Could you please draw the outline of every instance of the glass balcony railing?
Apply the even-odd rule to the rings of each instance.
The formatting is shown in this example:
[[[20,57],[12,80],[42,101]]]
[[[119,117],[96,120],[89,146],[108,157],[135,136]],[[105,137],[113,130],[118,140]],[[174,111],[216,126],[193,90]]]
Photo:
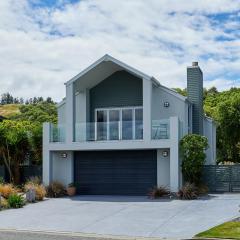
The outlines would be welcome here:
[[[65,142],[65,127],[64,125],[50,124],[50,142]]]
[[[163,119],[161,120],[152,120],[152,139],[156,140],[159,139],[169,139],[170,137],[170,123],[169,119]]]
[[[75,126],[75,142],[88,141],[102,141],[125,140],[139,140],[143,139],[143,125],[142,121],[118,121],[114,122],[98,122],[76,123]]]
[[[131,140],[143,140],[143,121],[117,121],[115,122],[81,122],[75,124],[74,135],[74,142],[98,141]],[[170,139],[170,124],[169,119],[163,119],[161,120],[152,120],[151,133],[151,137],[153,140],[164,139]],[[65,136],[66,134],[65,125],[60,125],[50,124],[50,142],[65,142]]]

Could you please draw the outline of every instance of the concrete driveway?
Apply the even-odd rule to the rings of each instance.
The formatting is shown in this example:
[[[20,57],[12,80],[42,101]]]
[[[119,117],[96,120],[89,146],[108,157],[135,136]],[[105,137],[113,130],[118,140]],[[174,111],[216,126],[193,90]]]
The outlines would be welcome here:
[[[145,197],[92,196],[81,196],[70,199],[69,198],[53,199],[47,200],[43,202],[27,205],[24,209],[9,210],[0,212],[0,229],[9,229],[39,231],[51,231],[68,232],[89,233],[107,235],[115,235],[168,238],[175,239],[180,239],[189,238],[202,231],[231,219],[239,215],[240,194],[222,194],[220,195],[212,195],[208,198],[192,201],[170,200],[150,200]]]

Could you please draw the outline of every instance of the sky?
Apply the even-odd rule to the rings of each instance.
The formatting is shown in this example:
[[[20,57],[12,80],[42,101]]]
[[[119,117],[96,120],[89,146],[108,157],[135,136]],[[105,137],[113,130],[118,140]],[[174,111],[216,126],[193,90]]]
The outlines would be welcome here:
[[[36,96],[51,97],[56,101],[60,101],[65,95],[65,88],[64,83],[83,70],[103,55],[108,54],[147,74],[156,78],[162,84],[168,87],[186,87],[186,67],[197,60],[204,74],[204,87],[209,88],[215,85],[220,91],[234,87],[240,87],[240,0],[147,0],[80,0],[0,0],[0,93],[9,92],[15,96],[27,98]]]

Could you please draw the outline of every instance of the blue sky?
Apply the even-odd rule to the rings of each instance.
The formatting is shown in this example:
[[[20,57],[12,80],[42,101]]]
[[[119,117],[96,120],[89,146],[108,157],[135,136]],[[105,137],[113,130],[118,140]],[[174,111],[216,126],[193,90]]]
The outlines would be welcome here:
[[[8,91],[18,97],[51,96],[58,101],[65,95],[64,83],[100,57],[107,53],[158,79],[160,83],[169,87],[179,87],[184,88],[186,84],[186,68],[193,61],[198,61],[204,73],[204,86],[208,88],[214,86],[221,90],[240,86],[240,0],[207,0],[203,1],[195,0],[191,1],[181,0],[131,0],[127,1],[117,0],[22,0],[2,0],[0,4],[0,45],[5,47],[0,48],[0,82],[1,86],[0,93]]]
[[[59,0],[61,1],[57,0],[29,0],[29,3],[31,6],[36,8],[37,7],[55,8],[62,8],[60,7],[64,6],[68,4],[72,4],[80,2],[80,0]]]

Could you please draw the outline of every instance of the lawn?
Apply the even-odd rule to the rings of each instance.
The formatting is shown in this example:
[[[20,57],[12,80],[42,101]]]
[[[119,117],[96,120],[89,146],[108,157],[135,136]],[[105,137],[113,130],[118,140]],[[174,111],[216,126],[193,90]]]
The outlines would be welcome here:
[[[203,232],[196,235],[196,237],[207,238],[227,238],[236,239],[240,239],[240,222],[227,222],[225,223],[220,225]]]
[[[7,118],[16,114],[19,113],[19,108],[20,104],[9,104],[5,105],[0,105],[0,116],[2,116],[7,117]]]

